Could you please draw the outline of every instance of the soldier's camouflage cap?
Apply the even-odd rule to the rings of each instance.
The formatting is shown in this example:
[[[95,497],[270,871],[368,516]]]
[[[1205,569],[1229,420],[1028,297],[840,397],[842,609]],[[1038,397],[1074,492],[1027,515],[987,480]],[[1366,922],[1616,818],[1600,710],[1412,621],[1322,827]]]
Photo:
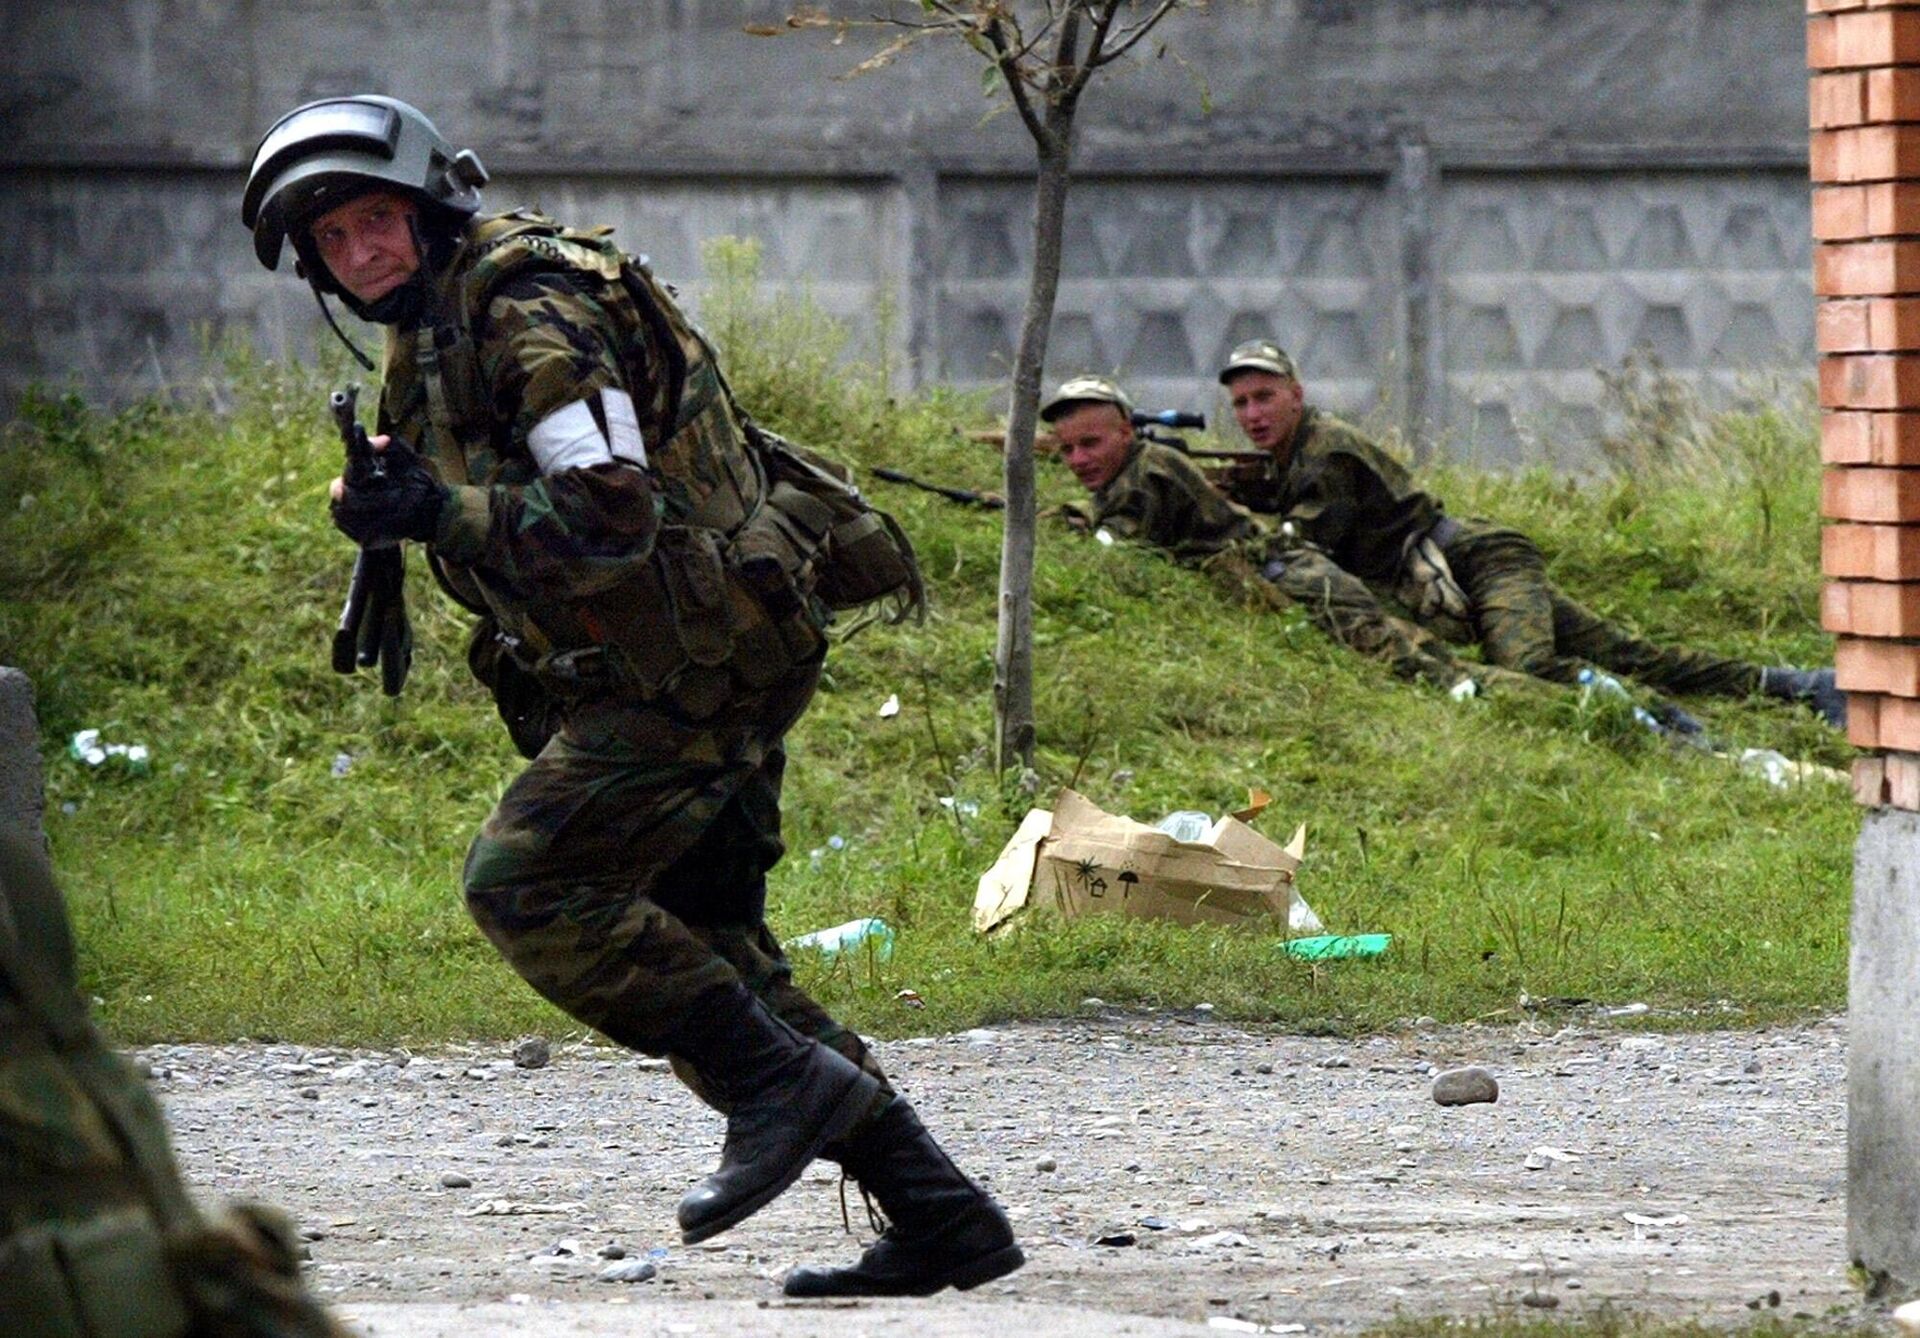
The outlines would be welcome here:
[[[1084,403],[1108,403],[1117,406],[1124,414],[1131,415],[1133,411],[1132,401],[1115,381],[1102,377],[1089,375],[1072,378],[1062,383],[1043,403],[1039,411],[1042,420],[1051,423],[1074,406]]]
[[[1234,374],[1249,370],[1263,371],[1289,379],[1298,379],[1294,360],[1275,342],[1266,338],[1242,342],[1233,349],[1219,375],[1219,381],[1224,385]]]

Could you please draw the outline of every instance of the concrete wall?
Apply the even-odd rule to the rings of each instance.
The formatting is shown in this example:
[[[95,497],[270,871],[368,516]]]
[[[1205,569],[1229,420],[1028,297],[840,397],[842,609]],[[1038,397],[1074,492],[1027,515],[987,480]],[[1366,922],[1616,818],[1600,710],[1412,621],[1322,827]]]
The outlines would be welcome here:
[[[1171,56],[1112,71],[1086,103],[1052,375],[1114,370],[1156,405],[1208,407],[1211,365],[1234,339],[1271,330],[1297,351],[1318,399],[1438,427],[1447,449],[1497,460],[1528,454],[1527,428],[1557,439],[1592,430],[1599,383],[1590,370],[1645,342],[1689,376],[1725,382],[1741,366],[1801,364],[1810,350],[1803,27],[1794,6],[1752,0],[1218,0],[1166,27]],[[373,89],[413,99],[496,170],[495,204],[535,199],[571,220],[612,222],[667,275],[699,286],[698,240],[719,230],[761,237],[772,279],[804,284],[874,338],[877,310],[902,362],[918,375],[991,382],[1010,355],[1026,254],[1030,149],[1014,116],[988,117],[974,59],[956,49],[923,49],[864,79],[834,79],[881,40],[856,30],[837,48],[819,31],[756,38],[743,24],[778,22],[782,0],[66,0],[2,0],[8,136],[0,151],[0,267],[19,312],[0,334],[0,397],[38,377],[121,395],[192,375],[202,327],[241,333],[270,350],[298,353],[313,336],[312,306],[298,284],[257,270],[235,213],[251,145],[279,112],[312,96]]]

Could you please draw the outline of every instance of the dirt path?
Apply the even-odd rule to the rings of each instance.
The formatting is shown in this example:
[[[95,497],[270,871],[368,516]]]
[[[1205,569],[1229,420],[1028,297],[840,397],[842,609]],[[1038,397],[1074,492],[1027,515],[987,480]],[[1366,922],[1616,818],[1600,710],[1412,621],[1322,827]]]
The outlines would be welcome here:
[[[1642,1314],[1732,1323],[1762,1311],[1843,1322],[1863,1312],[1844,1255],[1845,1036],[1838,1020],[1769,1031],[1667,1036],[1600,1019],[1551,1034],[1508,1027],[1434,1028],[1356,1042],[1251,1033],[1198,1016],[1091,1011],[1080,1019],[886,1044],[881,1056],[957,1159],[1001,1195],[1028,1247],[1029,1267],[1001,1284],[906,1311],[921,1332],[1066,1332],[1076,1314],[1096,1332],[1171,1333],[1287,1325],[1340,1330],[1404,1315],[1578,1314],[1604,1303]],[[659,1066],[601,1046],[561,1047],[548,1068],[516,1069],[505,1047],[416,1055],[258,1047],[158,1047],[145,1051],[192,1181],[221,1195],[265,1197],[286,1207],[310,1233],[315,1285],[378,1333],[489,1333],[513,1314],[517,1333],[857,1333],[886,1329],[899,1306],[846,1313],[778,1307],[778,1278],[795,1263],[849,1257],[835,1177],[823,1163],[772,1207],[718,1240],[687,1250],[672,1232],[673,1205],[712,1165],[721,1126]],[[1498,1104],[1442,1109],[1429,1098],[1430,1067],[1484,1062],[1502,1085]],[[599,1280],[610,1262],[651,1261],[656,1276],[634,1284]]]

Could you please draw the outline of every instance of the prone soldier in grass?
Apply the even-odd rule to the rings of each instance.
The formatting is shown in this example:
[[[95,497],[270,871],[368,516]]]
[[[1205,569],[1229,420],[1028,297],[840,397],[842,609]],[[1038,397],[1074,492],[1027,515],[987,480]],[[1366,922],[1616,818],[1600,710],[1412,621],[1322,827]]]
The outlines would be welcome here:
[[[800,990],[765,919],[766,873],[779,858],[783,738],[816,691],[831,612],[892,599],[897,615],[922,603],[917,568],[903,535],[843,480],[745,418],[709,345],[642,261],[621,252],[604,230],[575,231],[534,213],[481,214],[479,159],[453,149],[417,109],[387,97],[359,96],[310,103],[280,118],[258,146],[241,210],[263,264],[274,269],[288,241],[324,309],[331,294],[387,333],[377,436],[385,477],[332,484],[333,522],[365,549],[405,540],[423,545],[440,583],[478,618],[469,658],[529,761],[472,841],[463,876],[467,905],[481,929],[535,990],[621,1044],[670,1059],[677,1074],[728,1119],[720,1166],[679,1204],[684,1240],[701,1241],[735,1225],[791,1185],[816,1155],[834,1159],[879,1203],[891,1225],[851,1268],[795,1270],[784,1282],[788,1295],[922,1294],[974,1286],[1018,1268],[1024,1257],[999,1206],[951,1162],[857,1036]]]
[[[1067,512],[1090,528],[1160,547],[1180,561],[1203,568],[1244,597],[1301,607],[1316,626],[1338,643],[1388,663],[1400,676],[1466,695],[1475,690],[1475,673],[1483,670],[1459,661],[1441,640],[1387,611],[1363,583],[1312,548],[1279,545],[1244,511],[1215,489],[1199,466],[1176,448],[1145,438],[1132,426],[1132,401],[1113,380],[1084,375],[1064,382],[1043,404],[1039,413],[1058,439],[1061,458],[1091,494],[1090,512]]]
[[[1235,347],[1220,373],[1238,424],[1265,459],[1232,470],[1223,486],[1228,495],[1254,512],[1272,515],[1298,538],[1361,580],[1392,590],[1417,618],[1458,639],[1477,642],[1490,664],[1562,684],[1580,681],[1582,670],[1597,665],[1667,693],[1744,697],[1756,694],[1808,705],[1836,727],[1845,725],[1845,696],[1836,689],[1833,671],[1763,666],[1697,651],[1655,645],[1584,607],[1550,584],[1540,549],[1522,533],[1488,521],[1448,517],[1439,501],[1416,486],[1404,467],[1352,426],[1308,404],[1293,361],[1274,341],[1258,338]]]

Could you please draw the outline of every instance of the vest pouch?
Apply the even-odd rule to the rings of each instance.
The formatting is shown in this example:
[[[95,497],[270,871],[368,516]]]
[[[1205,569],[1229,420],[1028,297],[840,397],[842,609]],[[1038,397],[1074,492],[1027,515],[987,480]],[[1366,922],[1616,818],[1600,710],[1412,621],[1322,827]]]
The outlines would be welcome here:
[[[660,531],[656,544],[656,554],[672,613],[672,623],[680,645],[693,666],[714,667],[726,664],[733,654],[733,621],[726,568],[721,554],[719,534],[703,527],[667,526]]]
[[[924,614],[925,594],[912,544],[888,514],[871,507],[843,470],[756,426],[750,433],[764,453],[772,489],[768,500],[804,528],[817,525],[822,513],[829,518],[823,552],[816,561],[813,592],[830,610],[851,610],[890,596],[901,603],[895,621],[911,613]],[[796,493],[804,502],[791,500]]]
[[[143,1210],[129,1209],[80,1221],[32,1227],[0,1243],[0,1315],[5,1315],[9,1332],[56,1338],[177,1338],[188,1331],[189,1317],[165,1255],[165,1244],[154,1222]]]
[[[749,690],[760,691],[786,678],[798,666],[816,659],[825,648],[824,619],[816,615],[816,603],[805,594],[785,566],[769,555],[756,555],[737,560],[732,567],[736,594],[735,654],[732,665],[736,679]]]
[[[918,565],[909,541],[889,514],[870,510],[834,525],[829,540],[828,561],[821,571],[816,592],[829,607],[837,610],[852,609],[900,592],[911,591],[920,598]]]
[[[728,664],[735,658],[735,600],[721,551],[721,538],[715,531],[697,526],[665,526],[657,536],[654,556],[670,608],[672,638],[684,656],[685,666],[665,686],[665,695],[691,720],[707,719],[733,698],[735,688]],[[655,638],[666,642],[665,629],[656,629]]]

